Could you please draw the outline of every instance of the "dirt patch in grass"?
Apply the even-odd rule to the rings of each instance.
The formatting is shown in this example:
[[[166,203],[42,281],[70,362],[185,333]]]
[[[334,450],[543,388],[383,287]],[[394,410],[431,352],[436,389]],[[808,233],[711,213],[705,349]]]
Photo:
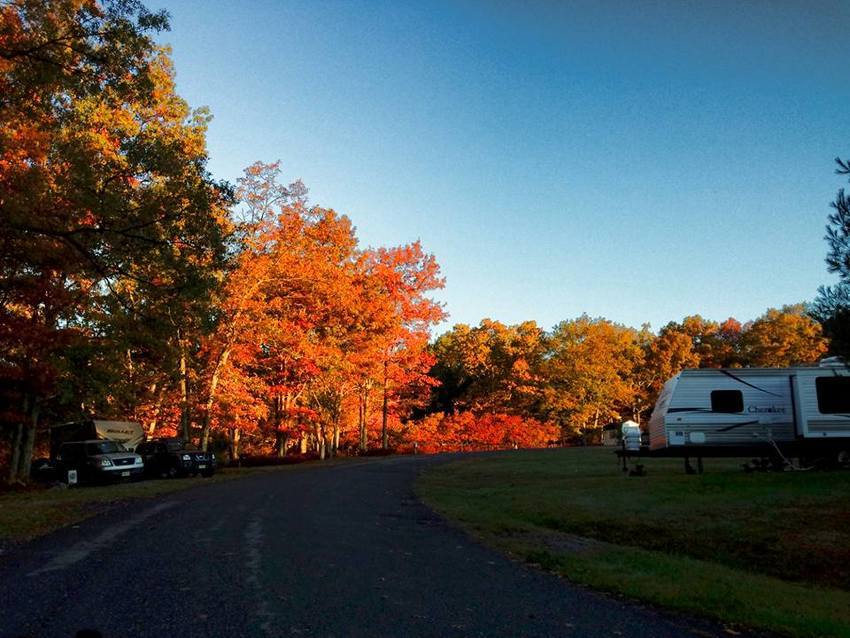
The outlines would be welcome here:
[[[541,530],[537,531],[525,530],[527,531],[517,531],[503,535],[503,538],[511,544],[555,552],[557,554],[565,554],[585,556],[591,556],[612,548],[611,544],[595,539],[567,533]]]

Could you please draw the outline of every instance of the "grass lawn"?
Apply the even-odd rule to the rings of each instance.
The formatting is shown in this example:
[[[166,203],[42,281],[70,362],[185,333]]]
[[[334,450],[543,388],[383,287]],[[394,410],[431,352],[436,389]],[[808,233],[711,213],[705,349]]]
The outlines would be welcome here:
[[[850,636],[850,472],[743,473],[740,460],[707,459],[704,475],[685,475],[680,459],[647,459],[647,477],[627,477],[619,470],[612,451],[598,448],[523,451],[470,459],[432,468],[420,478],[417,489],[422,497],[441,514],[455,520],[488,543],[580,583],[681,610],[711,616],[730,624],[761,628],[795,636]]]
[[[68,489],[64,488],[36,489],[29,491],[0,494],[0,550],[4,546],[28,541],[68,525],[76,523],[102,512],[119,503],[137,499],[144,499],[200,486],[262,473],[322,467],[355,460],[341,457],[334,459],[298,464],[264,467],[242,468],[223,468],[210,478],[186,478],[153,480],[98,486],[81,486]]]

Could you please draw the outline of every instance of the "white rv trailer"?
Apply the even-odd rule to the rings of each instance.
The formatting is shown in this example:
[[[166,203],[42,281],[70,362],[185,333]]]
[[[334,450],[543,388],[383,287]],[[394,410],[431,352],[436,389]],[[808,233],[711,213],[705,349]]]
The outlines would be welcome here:
[[[657,401],[649,422],[650,454],[700,457],[718,455],[734,456],[755,454],[760,450],[768,454],[780,452],[785,455],[814,456],[850,455],[850,370],[845,364],[832,360],[824,360],[819,367],[718,369],[702,369],[684,370],[666,383]]]
[[[86,420],[53,426],[50,429],[50,442],[51,458],[55,457],[61,444],[67,442],[95,439],[111,440],[121,444],[129,451],[133,451],[145,439],[144,430],[138,422],[95,420]]]

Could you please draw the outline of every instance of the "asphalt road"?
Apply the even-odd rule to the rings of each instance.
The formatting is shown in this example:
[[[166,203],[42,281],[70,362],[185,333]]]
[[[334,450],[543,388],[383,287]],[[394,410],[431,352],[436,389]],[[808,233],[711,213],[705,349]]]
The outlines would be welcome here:
[[[722,627],[649,609],[587,590],[512,561],[482,546],[434,514],[414,498],[413,483],[419,470],[442,459],[431,457],[397,457],[365,463],[271,473],[215,484],[120,508],[14,551],[0,562],[0,637],[70,637],[83,628],[96,628],[106,638],[128,637],[293,636],[628,636],[661,638],[676,636],[722,636]]]

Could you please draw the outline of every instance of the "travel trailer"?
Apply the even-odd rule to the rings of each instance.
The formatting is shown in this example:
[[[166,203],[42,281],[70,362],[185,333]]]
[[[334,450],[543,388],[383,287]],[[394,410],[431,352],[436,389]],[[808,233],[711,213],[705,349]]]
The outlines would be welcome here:
[[[845,464],[850,462],[850,368],[838,359],[825,359],[818,367],[762,369],[686,369],[665,383],[649,421],[649,453],[653,456],[707,457],[712,456],[778,456],[814,459],[828,458]]]
[[[50,432],[50,444],[51,458],[55,457],[59,448],[63,443],[98,439],[113,441],[122,445],[129,451],[135,450],[136,446],[144,440],[144,430],[138,422],[95,420],[87,420],[78,422],[64,424],[51,427]]]

